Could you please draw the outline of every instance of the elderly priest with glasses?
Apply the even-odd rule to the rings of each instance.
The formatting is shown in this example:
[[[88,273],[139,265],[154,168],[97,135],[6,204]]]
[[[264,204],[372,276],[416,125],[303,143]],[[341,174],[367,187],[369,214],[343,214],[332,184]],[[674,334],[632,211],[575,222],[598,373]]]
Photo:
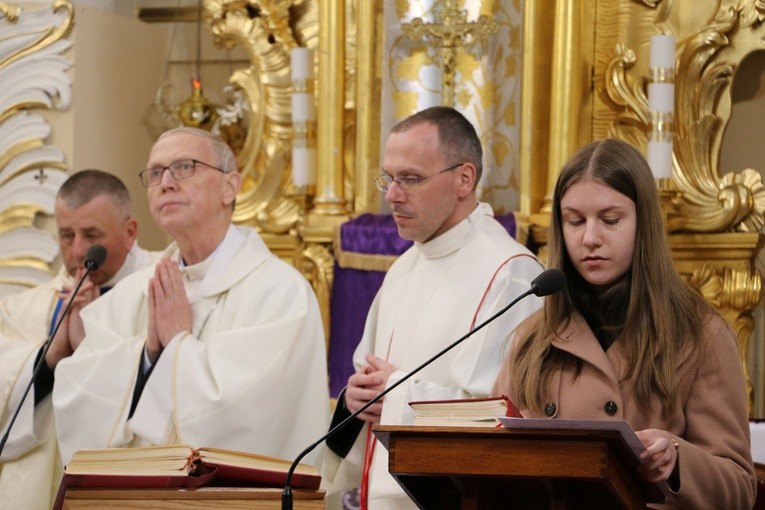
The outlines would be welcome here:
[[[139,176],[147,189],[151,215],[159,227],[175,239],[157,263],[123,280],[110,293],[81,312],[86,337],[74,355],[58,364],[53,397],[56,425],[64,464],[78,449],[186,443],[196,447],[207,446],[292,458],[326,429],[329,413],[324,335],[318,304],[310,285],[295,269],[272,254],[253,228],[232,225],[231,219],[241,180],[233,153],[223,141],[203,130],[179,127],[162,134],[151,150],[147,168]]]
[[[370,399],[492,315],[530,288],[531,281],[543,270],[535,256],[514,240],[493,216],[492,207],[477,200],[476,187],[482,172],[482,146],[474,128],[462,114],[449,107],[432,107],[415,114],[394,126],[384,146],[382,174],[374,181],[390,205],[400,236],[415,243],[391,266],[369,312],[363,335],[353,357],[356,370],[340,396],[333,424],[359,409]],[[408,401],[487,396],[500,368],[508,334],[542,303],[538,298],[529,298],[426,368],[359,415],[356,435],[341,432],[327,441],[331,450],[322,469],[328,481],[328,508],[337,508],[344,489],[361,485],[361,496],[370,510],[417,508],[388,473],[387,452],[368,431],[371,424],[405,424],[412,421]]]

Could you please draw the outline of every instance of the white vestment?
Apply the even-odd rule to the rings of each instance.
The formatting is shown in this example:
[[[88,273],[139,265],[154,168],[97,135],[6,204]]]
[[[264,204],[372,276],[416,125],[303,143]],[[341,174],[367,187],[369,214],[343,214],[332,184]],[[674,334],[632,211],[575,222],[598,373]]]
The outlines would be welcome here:
[[[87,448],[126,447],[176,443],[232,449],[291,459],[326,431],[329,415],[325,341],[318,303],[311,287],[299,272],[273,255],[252,228],[231,226],[222,242],[205,262],[181,269],[192,311],[192,331],[179,334],[167,344],[151,371],[132,417],[128,417],[147,336],[147,287],[155,268],[149,267],[124,280],[107,295],[82,311],[86,337],[76,353],[57,365],[53,402],[62,459],[66,462],[76,450]],[[164,253],[175,261],[181,259],[175,242]]]
[[[2,409],[0,416],[0,433],[5,433],[10,419],[31,379],[37,354],[49,336],[54,315],[58,321],[66,303],[58,303],[60,292],[64,286],[72,287],[76,284],[63,266],[58,274],[49,281],[31,289],[5,297],[0,302],[0,402]],[[58,453],[50,395],[34,406],[34,387],[26,398],[0,458],[0,510],[11,509],[50,510],[61,478],[61,464]],[[123,277],[152,262],[151,254],[134,244],[121,268],[105,286],[112,286]]]
[[[490,205],[481,203],[466,219],[445,233],[426,243],[417,243],[400,257],[390,268],[369,312],[362,339],[354,354],[354,363],[358,371],[365,363],[364,355],[373,353],[399,368],[386,382],[391,386],[412,370],[506,306],[515,298],[529,290],[531,281],[544,269],[534,255],[514,240],[494,218]],[[542,300],[530,295],[495,321],[470,337],[384,397],[381,424],[411,424],[414,416],[407,402],[420,400],[484,397],[488,395],[504,358],[511,333],[521,321],[541,306]],[[327,509],[339,508],[338,492],[359,483],[368,431],[365,425],[347,456],[341,461],[329,451],[323,470],[328,486]],[[370,475],[368,504],[370,510],[417,508],[387,471],[388,455],[383,445],[376,441]]]

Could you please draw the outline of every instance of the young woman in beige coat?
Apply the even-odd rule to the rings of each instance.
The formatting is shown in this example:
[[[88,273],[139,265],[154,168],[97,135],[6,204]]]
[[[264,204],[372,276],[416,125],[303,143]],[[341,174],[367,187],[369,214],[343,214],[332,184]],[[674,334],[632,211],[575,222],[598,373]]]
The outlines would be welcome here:
[[[650,482],[667,482],[673,494],[662,508],[744,509],[753,507],[756,483],[750,451],[747,395],[735,334],[717,312],[675,271],[665,234],[655,183],[644,157],[626,142],[607,138],[584,147],[562,168],[555,186],[549,244],[549,267],[561,268],[567,275],[566,291],[547,297],[543,309],[519,327],[511,350],[492,392],[509,396],[525,417],[545,418],[622,419],[628,421],[646,448],[641,455],[641,475]]]

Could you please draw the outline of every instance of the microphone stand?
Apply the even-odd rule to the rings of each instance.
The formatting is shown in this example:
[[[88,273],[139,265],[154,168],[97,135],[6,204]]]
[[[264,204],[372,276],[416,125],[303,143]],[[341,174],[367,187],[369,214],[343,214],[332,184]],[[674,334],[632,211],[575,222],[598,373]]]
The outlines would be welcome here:
[[[496,313],[426,361],[371,399],[365,404],[301,452],[292,463],[287,474],[285,485],[282,496],[282,510],[293,510],[293,495],[291,485],[293,474],[300,460],[308,454],[322,442],[339,430],[376,402],[434,361],[458,345],[473,334],[480,330],[503,314],[522,299],[532,294],[536,294],[540,291],[532,283],[532,287]]]
[[[100,264],[92,260],[87,260],[84,264],[86,271],[82,278],[78,282],[69,300],[53,330],[43,347],[42,353],[37,363],[34,368],[32,376],[10,421],[3,437],[0,441],[0,454],[1,454],[9,438],[10,432],[20,412],[24,402],[40,371],[43,363],[46,363],[45,357],[59,328],[70,308],[72,303],[84,281],[91,272],[98,268]]]

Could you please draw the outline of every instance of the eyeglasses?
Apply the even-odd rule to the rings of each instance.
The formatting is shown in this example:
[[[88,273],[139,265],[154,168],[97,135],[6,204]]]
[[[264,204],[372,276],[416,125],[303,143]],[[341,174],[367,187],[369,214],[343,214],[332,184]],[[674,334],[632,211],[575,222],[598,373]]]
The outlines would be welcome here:
[[[464,163],[459,163],[427,176],[404,176],[395,178],[387,174],[380,175],[374,178],[374,184],[376,185],[377,189],[386,193],[394,181],[403,191],[406,192],[419,185],[424,181],[442,173],[458,168],[464,164]]]
[[[193,159],[175,161],[167,166],[162,167],[158,166],[146,169],[138,174],[144,187],[152,187],[160,184],[165,171],[168,170],[175,181],[189,178],[194,175],[196,169],[196,165],[203,165],[212,169],[225,173],[224,170],[209,164]]]

